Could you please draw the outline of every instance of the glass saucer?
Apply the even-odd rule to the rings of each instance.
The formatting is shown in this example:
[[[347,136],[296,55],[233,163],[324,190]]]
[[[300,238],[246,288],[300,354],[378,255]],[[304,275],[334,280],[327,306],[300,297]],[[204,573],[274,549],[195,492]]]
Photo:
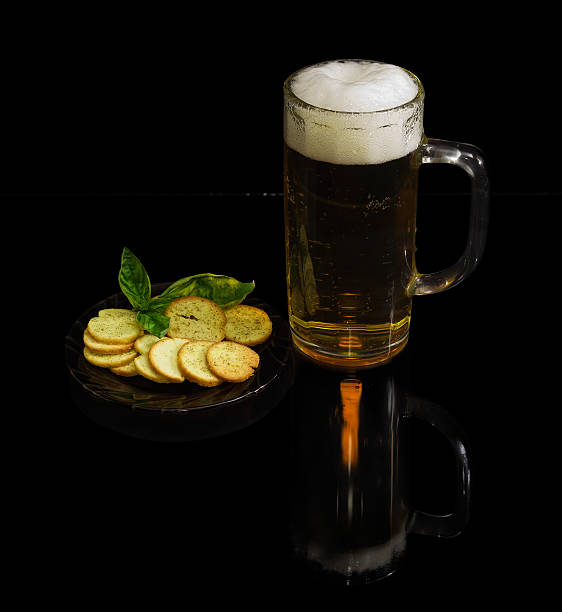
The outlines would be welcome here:
[[[131,308],[125,297],[119,292],[90,307],[73,324],[65,339],[65,358],[70,377],[70,393],[75,402],[86,415],[98,424],[131,436],[157,440],[192,440],[219,436],[246,427],[264,417],[279,403],[294,381],[294,358],[288,324],[275,309],[257,297],[249,296],[243,303],[261,308],[267,312],[273,323],[272,335],[265,343],[252,347],[260,356],[260,363],[254,375],[243,383],[223,383],[216,387],[204,388],[190,382],[162,384],[156,383],[141,376],[123,377],[89,363],[83,356],[83,333],[90,319],[102,308]],[[153,284],[154,294],[161,292],[168,283]]]

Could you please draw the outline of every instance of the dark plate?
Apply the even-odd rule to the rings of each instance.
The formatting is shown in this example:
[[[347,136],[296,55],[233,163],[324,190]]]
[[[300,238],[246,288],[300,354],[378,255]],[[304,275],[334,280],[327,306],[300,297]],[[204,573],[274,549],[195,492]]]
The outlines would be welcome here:
[[[294,361],[288,324],[272,307],[256,297],[249,296],[244,303],[261,308],[267,312],[273,323],[272,335],[265,343],[252,347],[260,356],[260,364],[253,377],[242,383],[224,383],[214,388],[204,388],[190,382],[163,384],[155,383],[140,376],[121,377],[104,368],[93,366],[83,356],[83,333],[90,318],[103,308],[131,307],[123,294],[115,294],[90,307],[75,321],[65,339],[65,358],[70,375],[71,393],[78,406],[93,420],[99,424],[132,436],[160,440],[191,440],[218,436],[243,428],[262,418],[276,406],[293,383]],[[162,291],[168,284],[153,285],[154,294]]]

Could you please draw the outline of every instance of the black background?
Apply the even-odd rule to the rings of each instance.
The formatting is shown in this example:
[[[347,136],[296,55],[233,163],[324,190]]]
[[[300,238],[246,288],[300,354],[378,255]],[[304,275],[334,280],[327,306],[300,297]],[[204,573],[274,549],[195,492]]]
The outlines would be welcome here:
[[[444,13],[438,20],[415,13],[392,27],[394,12],[380,14],[366,10],[367,17],[343,28],[336,18],[326,20],[319,16],[313,28],[302,12],[302,23],[260,16],[251,25],[233,14],[215,20],[204,14],[176,23],[171,15],[144,13],[124,16],[116,12],[111,20],[103,13],[72,19],[63,27],[61,15],[36,15],[34,19],[12,21],[12,36],[4,39],[6,99],[3,192],[104,192],[163,193],[281,191],[282,106],[280,100],[283,79],[301,66],[332,58],[372,58],[403,66],[418,75],[426,89],[425,129],[428,136],[474,143],[487,152],[495,192],[559,192],[555,174],[558,126],[552,112],[556,107],[556,90],[548,83],[555,75],[557,53],[548,13],[515,13],[501,23],[487,14]],[[425,180],[431,192],[442,185],[458,191],[459,181],[438,170],[438,178]]]
[[[358,24],[335,15],[306,26],[301,17],[276,19],[290,8],[279,6],[247,23],[248,15],[101,14],[53,16],[14,21],[16,35],[6,44],[7,106],[4,116],[2,198],[6,231],[19,239],[19,248],[6,250],[5,273],[18,302],[42,291],[41,305],[33,300],[30,317],[40,317],[44,335],[53,337],[47,358],[35,338],[27,338],[25,355],[43,355],[45,379],[25,373],[13,410],[24,422],[8,431],[17,449],[11,453],[17,533],[23,543],[14,566],[23,583],[41,583],[45,596],[62,597],[76,585],[80,597],[89,599],[113,587],[125,598],[178,593],[186,603],[199,584],[226,590],[235,600],[252,599],[257,585],[266,584],[274,598],[297,588],[275,564],[275,542],[268,550],[260,536],[284,533],[270,527],[284,519],[275,503],[284,466],[268,443],[285,424],[282,413],[235,437],[188,447],[137,442],[93,425],[77,412],[68,397],[61,340],[74,320],[90,305],[115,292],[120,252],[126,244],[141,258],[154,282],[207,271],[256,280],[258,295],[282,311],[284,307],[283,214],[274,197],[200,197],[196,194],[273,194],[282,192],[282,80],[303,65],[332,58],[369,58],[402,65],[418,75],[426,89],[425,131],[428,136],[473,143],[485,151],[492,187],[489,240],[483,262],[472,277],[452,291],[415,301],[411,348],[413,390],[448,408],[472,439],[475,482],[473,517],[466,532],[452,541],[413,540],[411,560],[401,575],[371,589],[374,595],[433,601],[450,589],[465,597],[505,599],[547,585],[544,555],[556,526],[555,488],[549,478],[551,421],[558,397],[550,393],[549,348],[556,350],[555,233],[555,216],[559,204],[557,95],[547,83],[556,66],[549,14],[512,16],[498,24],[482,12],[471,19],[450,9],[435,19],[369,13]],[[452,264],[464,247],[469,181],[458,169],[430,166],[421,171],[418,264],[422,272]]]

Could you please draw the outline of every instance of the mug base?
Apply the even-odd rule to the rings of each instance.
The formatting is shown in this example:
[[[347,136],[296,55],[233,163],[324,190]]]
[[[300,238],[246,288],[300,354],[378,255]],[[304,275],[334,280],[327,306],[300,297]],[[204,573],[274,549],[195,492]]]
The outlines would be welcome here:
[[[293,330],[292,332],[292,341],[300,356],[321,366],[332,369],[354,371],[377,367],[386,364],[399,354],[406,347],[408,340],[408,334],[404,335],[398,342],[391,346],[388,346],[384,352],[379,352],[366,355],[348,355],[334,354],[324,350],[320,347],[314,346],[300,338]]]

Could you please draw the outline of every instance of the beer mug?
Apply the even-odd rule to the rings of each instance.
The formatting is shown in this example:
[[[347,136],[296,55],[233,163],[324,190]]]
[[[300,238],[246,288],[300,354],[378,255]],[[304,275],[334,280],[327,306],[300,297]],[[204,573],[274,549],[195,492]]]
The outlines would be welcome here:
[[[294,387],[290,392],[292,429],[291,496],[290,540],[295,578],[310,581],[318,580],[354,586],[378,581],[396,572],[405,560],[408,537],[412,534],[450,538],[461,534],[469,520],[471,479],[469,443],[461,427],[447,411],[438,405],[408,393],[406,352],[381,368],[337,376],[312,363],[300,363]],[[452,447],[456,469],[456,480],[449,475],[451,482],[441,480],[439,493],[432,489],[433,502],[446,491],[447,501],[439,500],[446,512],[440,515],[428,513],[414,507],[412,465],[417,452],[424,452],[423,446],[411,444],[412,427],[415,422],[430,426]],[[420,473],[420,480],[427,480],[427,476]]]
[[[384,363],[400,352],[407,344],[413,296],[436,293],[456,286],[472,272],[481,259],[487,232],[489,191],[487,172],[481,152],[472,145],[426,138],[423,129],[424,90],[419,79],[408,71],[393,65],[361,60],[339,60],[303,68],[287,78],[284,85],[284,181],[286,260],[289,321],[295,346],[307,356],[326,365],[336,367],[364,368]],[[415,262],[415,240],[418,172],[422,163],[449,163],[462,167],[471,178],[471,204],[468,241],[463,254],[453,266],[435,273],[418,273]]]

